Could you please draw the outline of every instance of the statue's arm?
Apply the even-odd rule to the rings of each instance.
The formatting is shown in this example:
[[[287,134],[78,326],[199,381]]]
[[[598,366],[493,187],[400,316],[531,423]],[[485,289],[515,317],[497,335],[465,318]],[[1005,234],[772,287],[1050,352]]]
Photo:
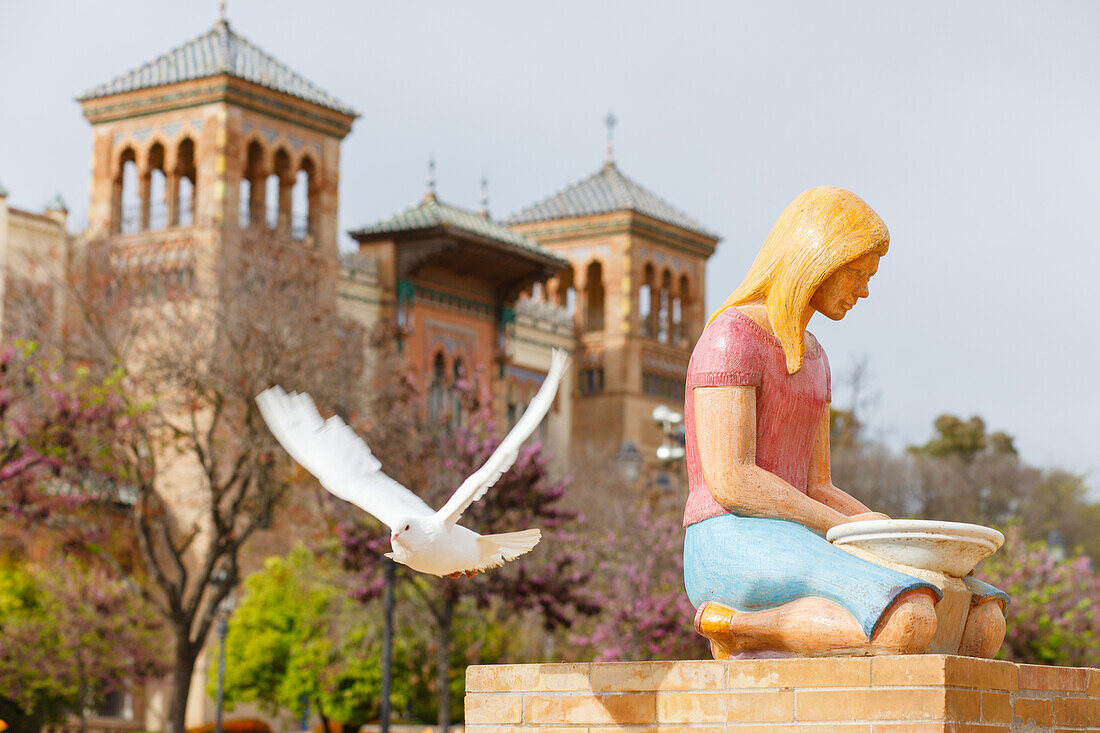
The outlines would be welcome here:
[[[874,512],[850,495],[833,485],[831,475],[829,407],[825,406],[817,433],[809,467],[807,486],[807,495],[814,499],[851,518],[870,519],[888,517]]]
[[[803,493],[774,474],[756,466],[756,409],[755,388],[750,386],[695,387],[694,400],[696,435],[704,477],[714,499],[729,511],[745,516],[767,517],[795,521],[822,533],[835,525],[850,521],[848,516]]]

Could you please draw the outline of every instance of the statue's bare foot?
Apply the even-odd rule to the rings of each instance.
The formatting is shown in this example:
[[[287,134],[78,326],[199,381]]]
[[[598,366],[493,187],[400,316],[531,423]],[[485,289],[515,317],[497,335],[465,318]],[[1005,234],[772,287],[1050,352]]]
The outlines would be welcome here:
[[[924,652],[934,637],[937,625],[935,605],[938,599],[933,592],[925,588],[908,590],[898,597],[882,616],[872,638],[872,646],[876,652],[892,654],[916,654]]]
[[[1003,605],[998,599],[991,599],[973,606],[968,615],[961,638],[958,651],[959,655],[987,658],[991,658],[996,654],[1004,639],[1006,628]]]

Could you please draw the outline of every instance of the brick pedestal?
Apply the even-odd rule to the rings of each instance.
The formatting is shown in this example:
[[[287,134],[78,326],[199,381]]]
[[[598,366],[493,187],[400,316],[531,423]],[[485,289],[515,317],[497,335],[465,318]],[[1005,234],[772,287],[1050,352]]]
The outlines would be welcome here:
[[[506,731],[574,732],[637,731],[727,731],[733,733],[788,731],[852,733],[913,733],[1021,731],[1035,732],[1100,731],[1100,669],[1034,666],[940,655],[769,660],[471,666],[467,671],[465,707],[467,733],[502,733]]]

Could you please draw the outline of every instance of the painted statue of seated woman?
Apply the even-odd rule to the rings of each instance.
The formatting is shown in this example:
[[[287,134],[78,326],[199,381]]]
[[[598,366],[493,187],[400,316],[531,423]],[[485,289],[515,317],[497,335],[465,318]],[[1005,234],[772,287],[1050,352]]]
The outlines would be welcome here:
[[[883,518],[831,483],[829,434],[830,370],[823,348],[805,327],[816,312],[838,321],[864,296],[890,241],[887,228],[871,208],[850,191],[823,186],[802,193],[783,211],[742,284],[712,317],[693,352],[687,374],[685,406],[686,447],[690,489],[685,512],[685,585],[696,612],[695,629],[710,640],[715,658],[741,656],[901,653],[921,653],[936,634],[936,605],[943,593],[935,585],[856,557],[830,544],[823,535],[836,524]],[[993,657],[1004,638],[1006,594],[980,581],[966,577],[972,598],[958,653],[983,657]]]

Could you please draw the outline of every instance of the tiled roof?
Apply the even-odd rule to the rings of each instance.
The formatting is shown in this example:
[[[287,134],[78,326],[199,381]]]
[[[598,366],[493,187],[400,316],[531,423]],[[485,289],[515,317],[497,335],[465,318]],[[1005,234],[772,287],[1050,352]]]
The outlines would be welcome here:
[[[371,225],[348,232],[353,238],[372,235],[432,229],[441,227],[450,228],[495,241],[536,254],[544,258],[561,262],[564,267],[569,262],[543,248],[535,242],[484,215],[440,202],[432,194],[419,203]]]
[[[568,186],[564,189],[511,215],[505,221],[510,224],[545,221],[621,211],[633,211],[714,239],[720,238],[701,224],[621,173],[613,162],[608,162],[600,171]]]
[[[358,116],[355,110],[321,89],[230,29],[228,22],[220,19],[210,31],[176,48],[145,64],[91,89],[77,99],[81,101],[136,90],[161,86],[185,81],[226,74],[278,91],[282,92],[348,115]]]

